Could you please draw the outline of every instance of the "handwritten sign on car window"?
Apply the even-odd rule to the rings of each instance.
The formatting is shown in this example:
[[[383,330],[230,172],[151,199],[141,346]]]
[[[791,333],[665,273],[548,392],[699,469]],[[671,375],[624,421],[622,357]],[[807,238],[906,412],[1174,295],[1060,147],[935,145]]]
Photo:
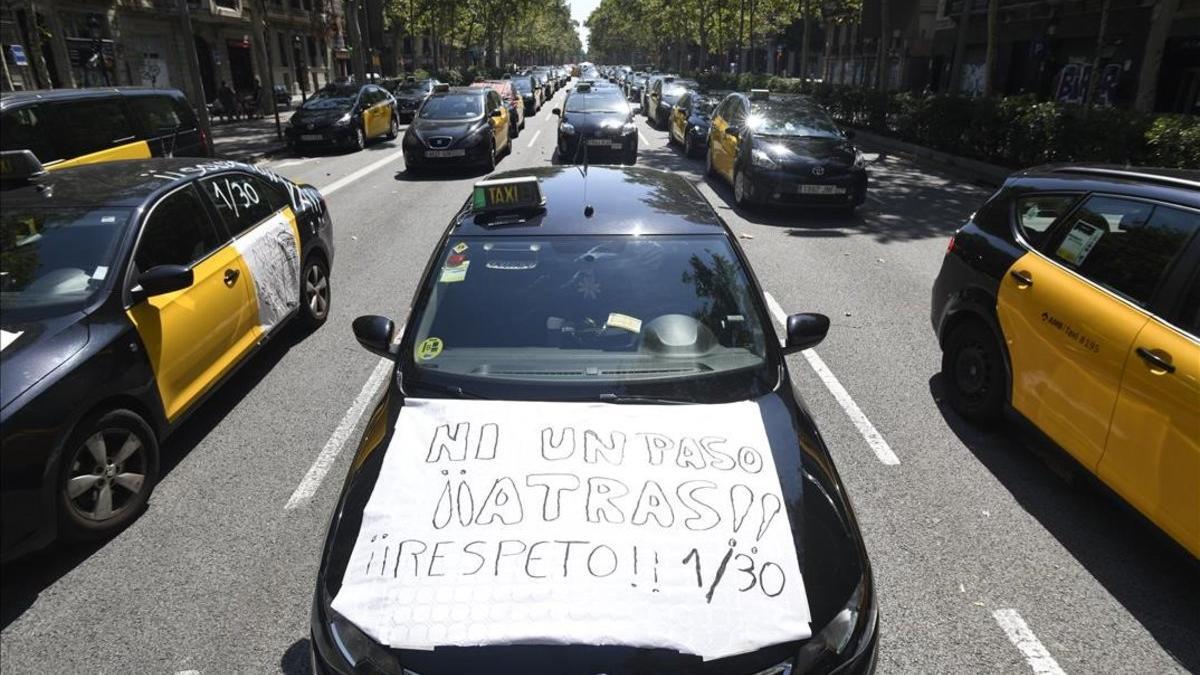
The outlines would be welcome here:
[[[401,411],[333,608],[381,643],[397,648],[428,649],[443,645],[562,644],[620,645],[671,649],[712,660],[810,636],[810,615],[788,515],[759,407],[753,403],[669,406],[410,399]]]

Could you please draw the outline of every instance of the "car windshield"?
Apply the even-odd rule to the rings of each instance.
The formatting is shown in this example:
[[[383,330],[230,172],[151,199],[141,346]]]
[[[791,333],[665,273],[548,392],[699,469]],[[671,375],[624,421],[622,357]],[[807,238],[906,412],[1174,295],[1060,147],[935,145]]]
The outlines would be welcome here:
[[[520,93],[528,93],[532,92],[532,83],[527,78],[513,79],[513,85]]]
[[[695,98],[694,108],[695,112],[702,115],[710,115],[720,103],[720,99],[710,98]]]
[[[571,113],[628,113],[628,105],[620,94],[614,91],[608,92],[582,93],[578,92],[572,93],[566,101],[566,112]]]
[[[420,115],[423,119],[443,120],[469,119],[482,116],[484,96],[472,94],[461,94],[459,95],[436,96],[427,100],[421,110]]]
[[[123,232],[131,216],[130,209],[82,207],[74,208],[6,207],[0,219],[0,308],[8,319],[25,320],[79,310],[91,303],[116,268],[114,258]]]
[[[688,81],[677,81],[670,83],[664,83],[662,90],[662,94],[665,99],[675,100],[686,92],[688,89],[697,87],[695,83]]]
[[[784,101],[772,101],[764,103],[756,103],[753,107],[747,124],[756,134],[778,136],[832,138],[842,138],[842,134],[828,114],[810,105]]]
[[[724,235],[642,236],[467,237],[448,240],[412,323],[417,328],[408,365],[417,381],[431,381],[480,396],[513,395],[515,388],[539,399],[595,398],[604,394],[647,395],[710,402],[738,400],[770,390],[776,377],[746,272]]]
[[[426,84],[422,83],[405,83],[397,86],[393,92],[397,95],[422,95],[426,93],[428,89]]]
[[[358,89],[353,87],[329,86],[319,91],[300,107],[305,110],[333,110],[350,108],[354,103],[358,94]]]

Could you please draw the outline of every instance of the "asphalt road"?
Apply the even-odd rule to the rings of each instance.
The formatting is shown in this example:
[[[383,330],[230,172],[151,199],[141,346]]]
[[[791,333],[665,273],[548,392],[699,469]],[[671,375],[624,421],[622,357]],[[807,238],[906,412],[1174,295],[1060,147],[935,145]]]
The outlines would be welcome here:
[[[744,213],[731,207],[732,190],[702,177],[702,161],[686,159],[641,118],[639,164],[680,173],[693,181],[741,239],[761,282],[783,310],[824,312],[834,323],[825,343],[788,361],[839,467],[860,519],[881,593],[881,673],[1160,673],[1200,671],[1200,576],[1148,526],[1083,482],[1063,479],[1063,465],[1008,436],[976,430],[941,404],[940,353],[929,326],[929,293],[949,236],[990,193],[898,158],[882,158],[872,166],[870,200],[852,218],[823,212]],[[238,374],[165,445],[162,479],[145,514],[122,534],[101,546],[59,546],[4,567],[0,669],[5,673],[307,672],[309,606],[323,534],[363,422],[354,413],[381,391],[376,358],[358,347],[348,328],[354,316],[378,312],[402,321],[431,248],[479,175],[413,179],[405,174],[398,141],[373,144],[365,152],[275,159],[273,169],[324,189],[335,221],[334,304],[329,324],[307,338],[276,341]],[[525,128],[499,170],[543,165],[552,160],[555,124],[548,104]],[[321,482],[306,477],[318,456],[338,450],[338,438],[348,438]],[[315,489],[310,499],[294,497],[301,482]]]

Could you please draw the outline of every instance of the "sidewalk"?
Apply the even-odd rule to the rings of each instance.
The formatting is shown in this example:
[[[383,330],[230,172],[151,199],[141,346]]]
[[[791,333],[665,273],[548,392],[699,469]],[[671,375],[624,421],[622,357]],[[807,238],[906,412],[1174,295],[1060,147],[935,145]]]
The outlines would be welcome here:
[[[230,121],[213,119],[211,125],[215,157],[251,162],[273,155],[286,149],[286,142],[277,137],[273,115],[269,114],[259,119]],[[281,125],[285,127],[294,111],[294,107],[287,109],[280,109],[279,116]]]

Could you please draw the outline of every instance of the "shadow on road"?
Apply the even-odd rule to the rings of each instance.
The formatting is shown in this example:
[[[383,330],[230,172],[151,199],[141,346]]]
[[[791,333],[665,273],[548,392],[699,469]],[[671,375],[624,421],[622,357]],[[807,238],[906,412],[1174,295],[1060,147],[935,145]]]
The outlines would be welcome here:
[[[943,386],[940,373],[930,378],[929,390],[944,420],[964,445],[1005,486],[1021,506],[1031,515],[1117,600],[1184,669],[1200,673],[1200,568],[1188,559],[1187,555],[1125,504],[1108,495],[1091,480],[1063,481],[1063,472],[1083,472],[1069,458],[1022,440],[976,427],[956,414],[944,401]]]
[[[163,481],[211,431],[223,421],[293,347],[309,335],[294,322],[276,338],[270,341],[231,378],[219,388],[220,394],[203,403],[161,446],[159,482]],[[107,541],[80,543],[61,541],[4,565],[0,585],[0,629],[6,628],[32,606],[42,592],[105,546]],[[149,509],[154,509],[154,498],[152,494]],[[129,526],[136,527],[136,520]]]
[[[280,670],[285,675],[312,675],[311,662],[309,655],[310,647],[310,640],[306,638],[295,641],[280,658]]]

